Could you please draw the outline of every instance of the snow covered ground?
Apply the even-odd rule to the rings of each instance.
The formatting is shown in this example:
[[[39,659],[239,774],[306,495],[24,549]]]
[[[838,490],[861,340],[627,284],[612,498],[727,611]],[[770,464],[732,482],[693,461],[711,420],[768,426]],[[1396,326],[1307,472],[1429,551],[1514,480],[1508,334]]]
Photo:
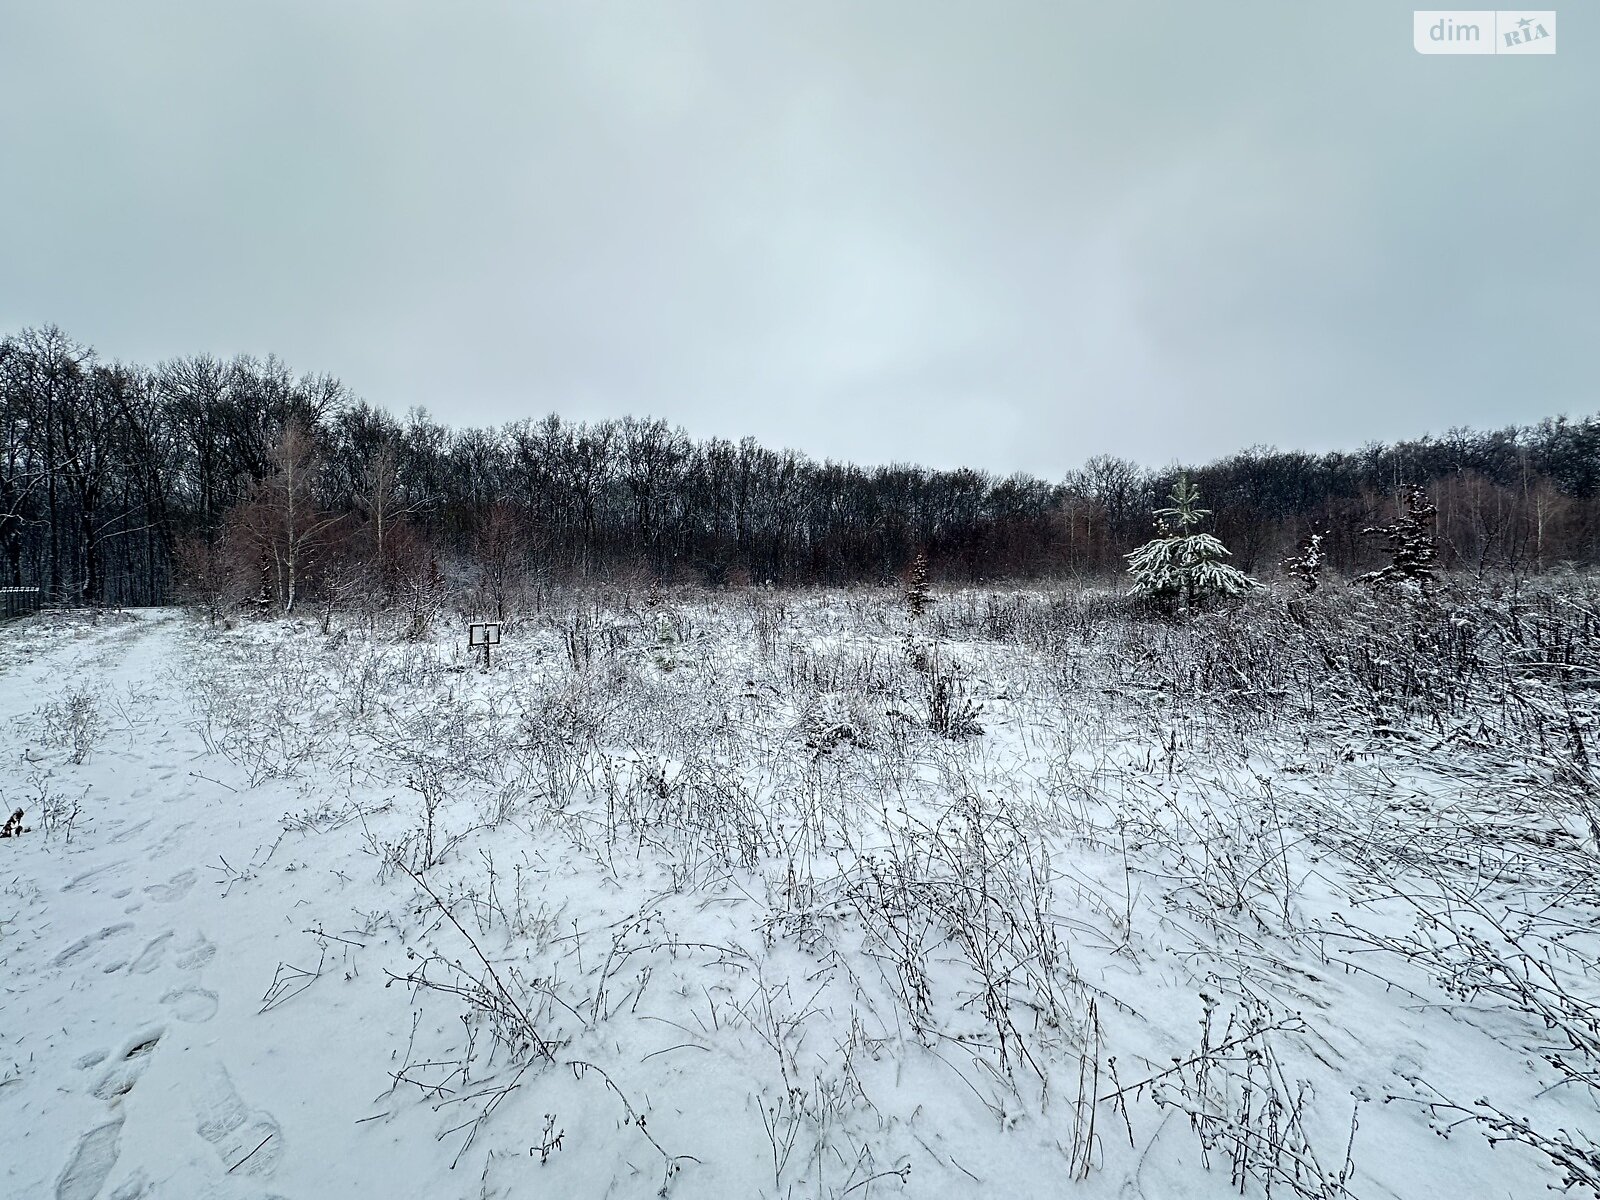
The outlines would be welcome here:
[[[1309,620],[1222,613],[1178,627],[1130,622],[1090,596],[948,594],[912,638],[892,593],[565,596],[511,624],[491,671],[479,671],[452,619],[426,644],[398,641],[380,618],[264,622],[216,632],[180,611],[40,617],[0,627],[0,793],[30,829],[0,847],[0,1196],[26,1198],[1117,1196],[1533,1197],[1596,1168],[1600,1053],[1594,793],[1584,756],[1596,705],[1581,675],[1600,641],[1591,597],[1557,597],[1513,619],[1528,656],[1471,604],[1425,617],[1312,607]]]

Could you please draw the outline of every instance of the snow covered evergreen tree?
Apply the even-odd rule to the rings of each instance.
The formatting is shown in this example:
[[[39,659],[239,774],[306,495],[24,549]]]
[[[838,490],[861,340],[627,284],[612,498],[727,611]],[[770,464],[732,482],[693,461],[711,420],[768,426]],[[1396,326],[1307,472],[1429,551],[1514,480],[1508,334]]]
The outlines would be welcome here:
[[[920,618],[932,604],[932,599],[928,584],[928,563],[925,553],[918,553],[910,566],[905,593],[906,603],[913,618]]]
[[[1378,584],[1398,584],[1425,591],[1433,582],[1438,549],[1433,531],[1438,512],[1423,486],[1409,485],[1400,489],[1399,514],[1395,522],[1387,526],[1363,529],[1365,535],[1383,538],[1391,557],[1391,563],[1383,568],[1360,577],[1362,582]]]
[[[1261,586],[1243,572],[1222,561],[1230,553],[1214,535],[1193,531],[1211,512],[1199,506],[1199,491],[1182,475],[1169,496],[1167,506],[1154,511],[1158,536],[1126,556],[1134,578],[1133,595],[1175,604],[1183,612],[1212,597],[1239,595]]]
[[[1284,560],[1281,565],[1286,573],[1297,580],[1307,595],[1317,591],[1320,583],[1320,573],[1326,560],[1322,546],[1323,536],[1320,532],[1312,532],[1300,542],[1295,555]]]

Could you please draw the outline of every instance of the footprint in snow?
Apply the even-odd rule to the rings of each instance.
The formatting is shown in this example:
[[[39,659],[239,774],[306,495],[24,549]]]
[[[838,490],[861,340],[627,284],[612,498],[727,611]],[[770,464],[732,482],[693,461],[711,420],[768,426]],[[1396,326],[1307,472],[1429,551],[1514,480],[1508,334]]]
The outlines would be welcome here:
[[[94,1087],[93,1094],[99,1099],[114,1103],[131,1091],[148,1064],[148,1057],[154,1051],[164,1032],[163,1027],[155,1026],[140,1032],[129,1039]]]
[[[106,1200],[141,1200],[145,1197],[153,1195],[152,1187],[146,1174],[140,1169],[116,1187]]]
[[[215,1015],[219,1006],[217,993],[196,987],[182,987],[167,993],[160,999],[178,1019],[188,1023],[202,1023],[210,1021]]]
[[[209,1186],[194,1199],[197,1200],[286,1200],[283,1196],[276,1193],[265,1193],[258,1191],[256,1185],[225,1176],[222,1180]],[[108,1200],[119,1200],[114,1196]],[[150,1194],[154,1200],[154,1193]]]
[[[112,834],[108,839],[109,842],[116,844],[122,843],[127,841],[150,826],[154,822],[151,817],[121,829]]]
[[[58,1179],[55,1191],[56,1200],[95,1200],[117,1160],[123,1119],[119,1114],[113,1120],[86,1133],[78,1140],[71,1158]]]
[[[147,974],[159,967],[163,960],[168,943],[175,935],[169,930],[159,935],[148,943],[129,967],[130,972],[138,974]]]
[[[175,962],[178,967],[187,970],[196,970],[202,968],[214,958],[217,948],[201,934],[197,933],[192,941],[184,947],[180,947]]]
[[[166,884],[154,884],[144,887],[143,892],[159,903],[172,903],[186,895],[193,886],[196,878],[195,871],[191,869],[175,874]]]
[[[118,860],[80,873],[60,888],[63,893],[74,891],[99,877],[124,865],[126,860]]]
[[[197,1133],[214,1147],[227,1174],[265,1179],[273,1175],[282,1153],[282,1137],[277,1121],[265,1111],[248,1109],[235,1088],[226,1070],[216,1063],[209,1070],[194,1098]]]
[[[101,942],[124,933],[132,929],[132,923],[125,922],[105,927],[93,934],[84,936],[62,951],[52,961],[52,966],[60,967],[68,964]]]

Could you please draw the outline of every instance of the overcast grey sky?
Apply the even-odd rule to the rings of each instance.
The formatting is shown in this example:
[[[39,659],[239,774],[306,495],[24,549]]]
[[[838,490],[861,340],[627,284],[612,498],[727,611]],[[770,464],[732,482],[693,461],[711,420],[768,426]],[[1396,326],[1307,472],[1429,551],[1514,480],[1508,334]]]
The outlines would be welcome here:
[[[1591,0],[1561,9],[1555,57],[1419,57],[1411,46],[1411,7],[1382,0],[1054,0],[1050,3],[698,0],[608,2],[0,0],[0,329],[54,321],[107,356],[149,362],[189,352],[281,354],[297,370],[325,370],[398,413],[417,403],[458,424],[556,412],[575,418],[652,413],[700,435],[749,435],[821,456],[1059,474],[1094,452],[1113,451],[1151,463],[1210,457],[1259,442],[1324,450],[1466,424],[1495,425],[1600,409],[1600,14]]]

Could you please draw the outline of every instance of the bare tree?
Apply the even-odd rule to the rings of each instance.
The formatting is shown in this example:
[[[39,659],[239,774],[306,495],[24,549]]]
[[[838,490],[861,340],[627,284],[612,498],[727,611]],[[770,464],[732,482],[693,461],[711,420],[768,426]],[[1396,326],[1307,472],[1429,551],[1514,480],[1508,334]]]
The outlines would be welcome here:
[[[404,496],[401,482],[399,449],[391,439],[380,447],[362,474],[354,499],[356,507],[364,518],[371,554],[369,565],[375,580],[386,595],[392,586],[395,572],[395,529],[406,517],[421,510],[421,503]]]
[[[91,350],[73,341],[56,326],[28,330],[9,340],[13,345],[14,377],[29,414],[29,427],[43,466],[46,509],[44,520],[48,528],[48,595],[59,598],[63,590],[63,537],[61,483],[61,460],[66,456],[61,445],[62,416],[80,400],[86,370],[94,359]]]
[[[174,548],[174,585],[179,598],[198,605],[205,614],[209,625],[213,628],[223,620],[230,593],[236,586],[239,574],[239,565],[235,549],[225,533],[211,536],[196,535],[179,539]]]
[[[487,518],[478,531],[474,541],[474,558],[478,567],[483,591],[493,610],[494,620],[505,620],[510,595],[521,579],[528,542],[520,514],[508,502],[500,501],[492,505]]]
[[[286,613],[293,611],[311,560],[340,520],[340,515],[320,510],[315,489],[318,464],[314,440],[298,423],[289,423],[280,436],[270,455],[271,471],[255,488],[253,496],[238,515],[238,524],[246,539],[258,549],[264,569],[270,563],[272,591]]]

